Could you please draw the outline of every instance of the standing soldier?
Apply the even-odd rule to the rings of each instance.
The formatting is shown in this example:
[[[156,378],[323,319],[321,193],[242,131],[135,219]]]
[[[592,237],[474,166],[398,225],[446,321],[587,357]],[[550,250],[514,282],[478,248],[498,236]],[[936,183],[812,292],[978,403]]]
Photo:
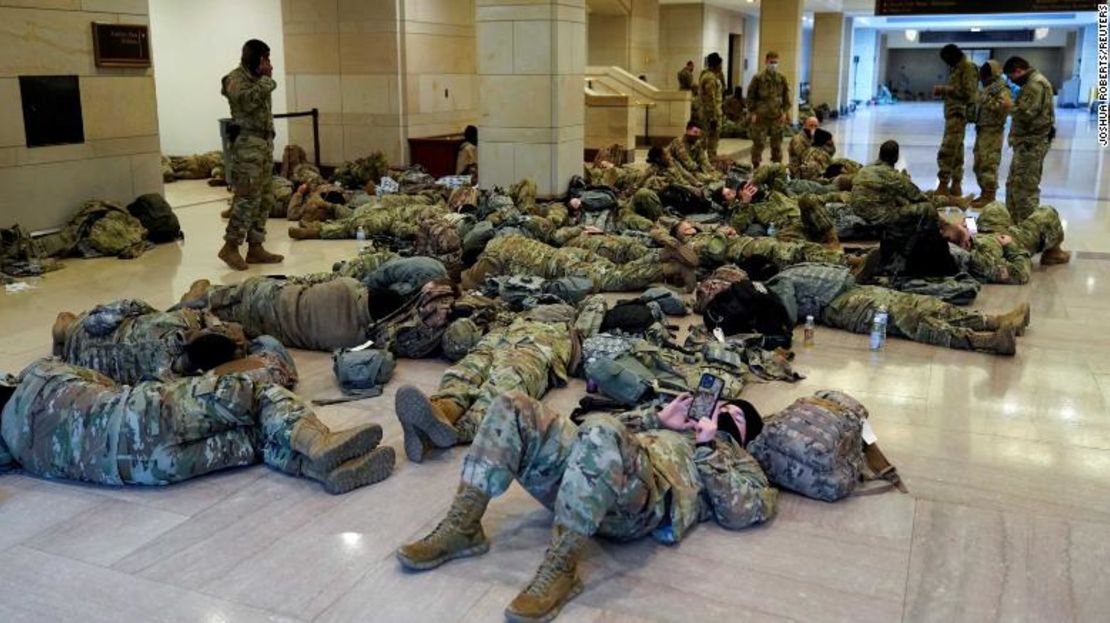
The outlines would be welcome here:
[[[1019,224],[1034,212],[1039,204],[1043,163],[1055,134],[1054,92],[1050,82],[1024,59],[1016,56],[1006,60],[1003,71],[1015,83],[1021,87],[1015,103],[1009,141],[1014,153],[1007,184],[1006,204],[1015,224]]]
[[[998,61],[991,59],[980,68],[980,80],[984,87],[979,106],[976,127],[976,140],[974,150],[974,172],[981,190],[980,197],[973,202],[973,206],[979,208],[995,201],[998,186],[997,181],[998,170],[1001,160],[1004,127],[1012,104],[1011,94],[1001,74],[1001,67]]]
[[[772,162],[782,163],[782,138],[784,127],[789,122],[789,110],[791,106],[790,88],[785,77],[778,73],[778,53],[770,50],[765,57],[765,69],[753,77],[748,89],[749,107],[752,111],[751,119],[752,161],[753,168],[758,168],[761,162],[763,150],[769,137],[770,141]]]
[[[962,184],[966,125],[969,121],[968,108],[974,103],[977,96],[977,76],[979,71],[975,64],[963,54],[959,47],[953,44],[948,44],[940,51],[940,57],[951,68],[947,84],[934,87],[934,96],[942,96],[944,100],[945,132],[937,154],[938,170],[938,186],[934,194],[941,195],[962,196]]]
[[[679,71],[677,77],[679,85],[679,90],[692,92],[695,90],[694,75],[694,70],[695,66],[693,60],[688,60],[683,69]]]
[[[699,78],[698,91],[698,98],[700,102],[700,113],[706,135],[706,144],[709,158],[716,158],[721,127],[723,120],[723,78],[721,74],[722,62],[720,55],[714,52],[707,57],[707,68],[703,70]]]
[[[235,270],[246,270],[248,263],[280,263],[284,256],[269,253],[262,247],[266,237],[266,223],[274,202],[272,184],[274,126],[272,111],[272,94],[277,85],[273,79],[269,47],[264,42],[252,39],[246,42],[242,49],[241,64],[222,79],[222,93],[228,100],[233,121],[231,129],[230,168],[234,193],[230,217],[225,234],[225,243],[217,256]],[[245,260],[238,250],[245,238],[248,243],[248,252]]]

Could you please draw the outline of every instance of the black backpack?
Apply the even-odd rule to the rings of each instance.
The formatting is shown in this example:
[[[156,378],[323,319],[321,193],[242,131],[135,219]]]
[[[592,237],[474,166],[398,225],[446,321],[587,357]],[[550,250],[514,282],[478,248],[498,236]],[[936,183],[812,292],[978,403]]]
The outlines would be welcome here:
[[[725,335],[758,333],[764,335],[764,346],[768,348],[781,347],[789,348],[792,342],[792,328],[787,310],[777,296],[771,292],[756,286],[752,280],[734,283],[711,299],[704,310],[703,320],[708,329],[713,330],[719,327]]]
[[[617,330],[631,334],[644,333],[657,319],[649,304],[637,299],[619,302],[605,313],[599,332],[609,332]]]
[[[151,242],[158,243],[170,242],[184,238],[178,218],[162,195],[151,193],[139,197],[127,207],[129,213],[141,222],[148,233],[148,238]]]
[[[712,204],[697,191],[689,187],[675,184],[670,184],[659,195],[660,200],[663,205],[682,214],[694,214],[712,212]]]

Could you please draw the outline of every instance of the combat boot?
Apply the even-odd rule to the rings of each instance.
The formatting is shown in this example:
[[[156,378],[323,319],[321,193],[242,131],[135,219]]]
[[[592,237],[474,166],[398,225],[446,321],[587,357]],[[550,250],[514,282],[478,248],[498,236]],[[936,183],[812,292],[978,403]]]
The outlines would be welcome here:
[[[952,197],[957,197],[955,198],[963,197],[962,185],[962,181],[957,179],[952,181],[951,185],[947,194]]]
[[[53,344],[52,355],[60,357],[64,355],[64,349],[69,329],[76,320],[76,316],[70,312],[60,312],[57,317],[52,329],[52,340]]]
[[[230,242],[226,242],[218,253],[218,258],[225,262],[231,269],[239,271],[243,271],[249,268],[247,263],[241,255],[237,245]]]
[[[409,384],[398,389],[395,399],[395,410],[402,427],[406,454],[410,461],[418,463],[422,461],[430,445],[444,449],[458,444],[458,433],[453,424],[464,414],[464,409],[449,399],[440,399],[430,400],[417,388]]]
[[[181,298],[179,302],[182,303],[187,303],[201,298],[211,287],[211,282],[206,279],[198,279],[192,283],[189,289]]]
[[[305,456],[314,473],[324,473],[329,472],[341,464],[352,459],[366,454],[378,446],[382,438],[382,428],[376,424],[368,424],[333,433],[316,415],[309,415],[298,420],[291,433],[291,443],[293,450]]]
[[[1022,303],[1008,313],[993,316],[988,325],[995,330],[1009,327],[1014,329],[1015,334],[1019,336],[1024,334],[1026,328],[1030,323],[1031,314],[1029,303]]]
[[[972,334],[969,339],[969,346],[971,350],[983,351],[1005,356],[1013,356],[1016,352],[1016,330],[1011,326],[1005,326],[993,332],[977,332]]]
[[[356,488],[370,485],[384,480],[392,473],[396,460],[394,448],[388,446],[377,447],[362,455],[346,461],[331,469],[323,469],[315,463],[305,463],[301,469],[302,475],[322,484],[327,492],[337,495],[346,493]]]
[[[317,239],[321,238],[320,230],[318,226],[309,225],[305,227],[295,226],[290,227],[288,231],[290,238],[297,240]]]
[[[949,195],[949,183],[947,179],[939,179],[937,188],[933,192],[934,196],[945,196]]]
[[[530,583],[511,603],[505,611],[507,620],[516,623],[550,621],[556,617],[564,605],[582,591],[583,585],[577,573],[577,561],[588,539],[585,535],[557,527],[551,543],[545,553],[544,558]]]
[[[1056,246],[1056,248],[1047,250],[1042,253],[1040,261],[1041,265],[1045,266],[1066,264],[1070,261],[1071,253],[1060,248]]]
[[[984,188],[981,193],[982,194],[969,205],[973,208],[979,209],[995,201],[996,201],[996,189],[988,189]]]
[[[480,555],[489,551],[489,542],[480,523],[491,497],[480,489],[461,483],[445,518],[426,536],[419,540],[401,546],[396,552],[397,558],[406,569],[419,571],[433,569],[453,559]]]
[[[270,264],[281,263],[284,259],[283,255],[271,253],[264,249],[262,243],[249,243],[248,250],[246,257],[246,262],[250,264]]]

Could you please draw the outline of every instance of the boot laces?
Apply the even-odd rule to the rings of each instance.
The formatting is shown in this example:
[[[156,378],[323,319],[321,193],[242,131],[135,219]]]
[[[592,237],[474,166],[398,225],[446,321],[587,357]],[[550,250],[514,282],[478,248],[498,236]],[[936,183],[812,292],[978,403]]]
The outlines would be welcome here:
[[[551,587],[559,577],[565,573],[569,566],[566,555],[549,548],[545,553],[544,559],[534,576],[523,592],[536,596],[548,593]]]
[[[464,504],[452,504],[446,516],[433,530],[429,535],[425,537],[422,541],[427,542],[437,541],[450,531],[462,532],[462,527],[466,522],[467,508],[472,501],[467,497]]]

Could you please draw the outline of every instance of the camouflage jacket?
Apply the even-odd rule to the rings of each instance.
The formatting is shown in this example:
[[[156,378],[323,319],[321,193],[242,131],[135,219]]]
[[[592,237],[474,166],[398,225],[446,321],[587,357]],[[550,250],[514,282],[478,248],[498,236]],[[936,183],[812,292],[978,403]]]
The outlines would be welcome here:
[[[1038,70],[1029,70],[1027,81],[1018,93],[1012,114],[1012,121],[1009,144],[1015,145],[1023,142],[1047,140],[1055,123],[1054,94],[1052,84]]]
[[[826,171],[832,162],[832,155],[823,147],[816,147],[810,146],[805,151],[799,166],[798,177],[808,180],[817,180],[822,179]]]
[[[194,372],[185,351],[186,341],[197,332],[215,332],[242,341],[241,329],[233,325],[226,325],[213,315],[206,312],[189,309],[161,312],[141,300],[123,299],[99,306],[88,312],[82,313],[68,329],[60,354],[67,363],[99,372],[119,383],[133,384],[143,380],[168,380]]]
[[[748,88],[748,108],[756,115],[760,121],[769,121],[777,119],[790,111],[791,107],[790,89],[786,77],[782,74],[764,69],[753,77]]]
[[[687,172],[694,175],[712,174],[714,169],[709,159],[705,139],[698,139],[692,146],[687,142],[684,135],[674,138],[667,148],[667,153],[673,165],[680,166]]]
[[[244,66],[240,65],[223,78],[221,94],[228,99],[232,118],[239,124],[243,131],[271,140],[274,135],[274,124],[272,110],[272,93],[278,86],[270,76],[256,76]]]
[[[1029,281],[1032,269],[1032,260],[1030,255],[1016,240],[1004,246],[998,238],[999,234],[982,233],[973,238],[968,271],[977,279],[985,283],[1012,284],[1024,284]]]
[[[779,273],[766,283],[766,287],[777,295],[785,306],[792,323],[797,324],[799,318],[803,319],[810,314],[820,319],[822,310],[844,291],[854,286],[855,282],[848,267],[836,264],[820,263],[803,263],[788,268]]]
[[[978,69],[974,62],[964,56],[951,71],[946,84],[947,90],[944,95],[944,112],[946,118],[958,117],[966,119],[968,114],[968,106],[974,103],[978,94]]]
[[[977,128],[992,128],[1001,130],[1005,125],[1012,102],[1011,93],[1003,77],[996,77],[983,91],[979,100]]]
[[[678,72],[677,77],[680,90],[691,91],[695,91],[694,74],[693,70],[684,68]]]
[[[776,229],[775,237],[781,240],[807,240],[798,201],[782,192],[772,190],[763,201],[744,204],[735,200],[730,223],[735,230],[742,234],[753,224],[769,229],[772,224]]]
[[[709,131],[713,125],[719,129],[723,119],[723,85],[720,77],[716,72],[706,69],[700,74],[699,81],[698,97],[700,101],[699,108],[702,120],[707,126],[704,130]]]
[[[923,201],[925,197],[909,176],[884,163],[880,162],[863,167],[854,177],[850,203],[853,212],[870,224],[882,222],[885,213],[895,206],[906,205]]]
[[[804,154],[812,144],[812,136],[806,130],[802,129],[795,134],[791,139],[788,145],[788,150],[789,166],[791,174],[796,178],[799,176],[799,171]]]

